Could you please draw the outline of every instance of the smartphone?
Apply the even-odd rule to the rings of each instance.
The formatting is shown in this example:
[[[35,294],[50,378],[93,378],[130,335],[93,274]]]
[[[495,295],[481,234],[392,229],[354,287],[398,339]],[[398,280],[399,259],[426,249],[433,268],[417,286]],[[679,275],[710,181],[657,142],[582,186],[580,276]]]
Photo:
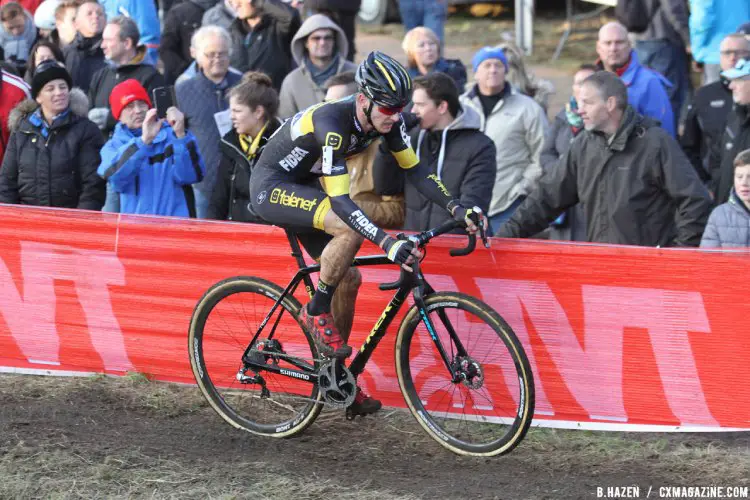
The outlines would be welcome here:
[[[169,108],[176,105],[176,100],[174,88],[173,86],[165,86],[153,89],[152,93],[153,97],[153,104],[157,111],[157,118],[165,119]]]

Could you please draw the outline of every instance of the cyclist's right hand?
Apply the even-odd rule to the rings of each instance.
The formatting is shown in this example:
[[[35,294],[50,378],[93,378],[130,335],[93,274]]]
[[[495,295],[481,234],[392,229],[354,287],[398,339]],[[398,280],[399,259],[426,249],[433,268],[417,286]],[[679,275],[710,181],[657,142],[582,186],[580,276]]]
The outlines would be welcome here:
[[[405,269],[409,271],[414,271],[410,266],[415,260],[421,257],[421,253],[411,240],[399,240],[386,235],[386,237],[383,242],[382,247],[390,261],[400,265]]]

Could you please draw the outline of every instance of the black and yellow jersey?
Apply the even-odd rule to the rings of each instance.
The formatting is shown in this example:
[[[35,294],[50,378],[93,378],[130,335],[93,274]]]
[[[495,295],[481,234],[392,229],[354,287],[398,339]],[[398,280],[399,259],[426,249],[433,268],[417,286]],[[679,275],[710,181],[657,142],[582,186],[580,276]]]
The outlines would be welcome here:
[[[322,230],[322,222],[328,209],[332,209],[347,224],[377,245],[386,234],[370,222],[349,196],[350,179],[346,163],[347,159],[363,151],[375,140],[382,137],[401,168],[407,170],[422,192],[436,203],[446,206],[453,198],[437,177],[419,165],[419,160],[412,147],[402,118],[385,135],[375,131],[366,133],[356,117],[356,95],[335,101],[320,103],[298,113],[282,125],[268,140],[251,177],[252,205],[265,220],[280,225],[299,225],[309,220],[314,227]],[[325,194],[322,199],[309,191],[310,181],[318,177]]]

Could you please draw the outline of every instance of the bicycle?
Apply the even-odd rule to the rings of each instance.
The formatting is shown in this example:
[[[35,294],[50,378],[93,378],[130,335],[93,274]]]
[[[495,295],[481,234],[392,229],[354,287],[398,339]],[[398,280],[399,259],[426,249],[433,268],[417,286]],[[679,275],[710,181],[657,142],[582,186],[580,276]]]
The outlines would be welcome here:
[[[239,429],[260,435],[281,438],[299,434],[311,425],[324,407],[345,408],[355,399],[356,381],[411,291],[414,301],[399,326],[396,342],[396,370],[401,392],[412,414],[428,434],[446,448],[460,455],[493,456],[508,453],[522,441],[531,423],[535,405],[533,377],[525,351],[513,331],[497,312],[476,298],[457,292],[436,292],[426,280],[416,262],[411,273],[402,269],[398,281],[379,285],[381,290],[397,290],[350,364],[320,357],[313,341],[296,320],[302,304],[292,295],[302,281],[310,295],[315,291],[311,275],[320,271],[320,265],[307,265],[294,232],[287,230],[287,237],[299,270],[285,288],[259,277],[231,277],[212,286],[197,303],[190,324],[188,345],[193,373],[203,395],[222,418]],[[409,237],[422,249],[430,240],[462,225],[451,220],[437,228]],[[385,255],[357,257],[351,266],[394,265]],[[476,236],[470,234],[466,248],[449,250],[452,256],[468,255],[475,249]]]

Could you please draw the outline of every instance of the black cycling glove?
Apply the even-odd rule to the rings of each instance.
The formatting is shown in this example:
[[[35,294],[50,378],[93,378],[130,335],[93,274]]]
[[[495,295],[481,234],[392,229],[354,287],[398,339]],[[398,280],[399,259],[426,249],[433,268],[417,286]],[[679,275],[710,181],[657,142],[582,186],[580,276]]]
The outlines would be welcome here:
[[[410,240],[397,240],[387,235],[383,247],[389,260],[400,265],[406,265],[408,258],[412,256],[411,252],[414,247],[414,243]]]

